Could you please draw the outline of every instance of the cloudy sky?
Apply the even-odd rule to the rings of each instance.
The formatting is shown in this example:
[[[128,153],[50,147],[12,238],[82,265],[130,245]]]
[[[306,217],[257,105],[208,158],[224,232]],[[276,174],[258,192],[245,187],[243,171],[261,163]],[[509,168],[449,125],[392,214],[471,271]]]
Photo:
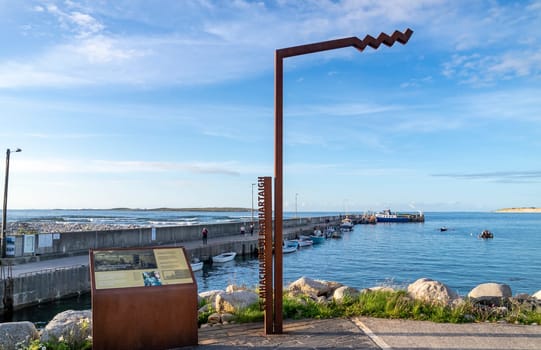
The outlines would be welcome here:
[[[408,43],[361,52],[349,48],[285,59],[284,69],[284,211],[303,211],[356,211],[385,209],[438,211],[489,210],[512,206],[541,206],[541,1],[398,0],[394,1],[207,1],[20,1],[0,0],[0,150],[22,148],[22,152],[11,154],[9,185],[9,208],[70,208],[251,206],[252,185],[258,177],[274,175],[274,53],[276,49],[351,36],[376,35],[410,28],[415,32]]]

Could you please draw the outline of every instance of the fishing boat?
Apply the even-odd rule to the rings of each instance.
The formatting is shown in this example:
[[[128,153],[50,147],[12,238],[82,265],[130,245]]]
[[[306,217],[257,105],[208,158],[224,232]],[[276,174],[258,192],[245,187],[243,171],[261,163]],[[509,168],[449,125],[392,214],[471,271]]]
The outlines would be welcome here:
[[[231,261],[235,258],[236,254],[236,252],[226,252],[212,257],[212,261],[215,263],[223,263]]]
[[[341,221],[340,228],[340,230],[343,231],[352,231],[354,226],[354,225],[351,219],[347,216]]]
[[[309,235],[310,239],[312,240],[314,245],[317,244],[321,244],[325,242],[325,236],[321,235]]]
[[[416,213],[403,213],[393,212],[389,209],[387,209],[375,214],[376,220],[378,223],[389,222],[424,222],[424,215],[422,212]]]
[[[292,253],[297,251],[299,246],[299,243],[295,241],[291,240],[285,240],[283,244],[282,251],[284,254],[288,253]]]

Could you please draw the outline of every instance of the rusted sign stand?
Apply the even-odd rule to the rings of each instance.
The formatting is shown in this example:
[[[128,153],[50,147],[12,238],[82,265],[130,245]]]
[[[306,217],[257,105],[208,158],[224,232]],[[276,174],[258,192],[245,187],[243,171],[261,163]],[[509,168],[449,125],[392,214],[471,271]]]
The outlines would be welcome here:
[[[404,33],[396,31],[390,36],[382,32],[377,38],[368,35],[362,40],[356,37],[351,37],[316,43],[280,49],[276,50],[275,55],[275,156],[274,213],[275,217],[274,236],[275,247],[274,282],[274,290],[275,294],[274,299],[274,326],[273,333],[278,334],[282,333],[282,292],[283,284],[282,279],[283,271],[282,252],[283,226],[283,62],[284,58],[348,47],[354,47],[362,52],[368,46],[376,50],[382,44],[390,47],[396,42],[406,44],[413,33],[412,29],[407,29]]]
[[[92,250],[90,254],[91,281],[92,285],[93,349],[165,349],[198,345],[197,306],[197,286],[183,247],[152,247],[136,249]]]

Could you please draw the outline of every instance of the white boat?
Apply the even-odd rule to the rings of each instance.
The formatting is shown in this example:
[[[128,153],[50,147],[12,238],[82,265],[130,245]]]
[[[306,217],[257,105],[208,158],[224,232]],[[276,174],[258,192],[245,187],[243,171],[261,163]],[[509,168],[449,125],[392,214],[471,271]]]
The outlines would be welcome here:
[[[304,238],[292,240],[291,241],[297,242],[300,248],[301,247],[311,246],[313,245],[313,241],[307,236],[303,236],[307,238]]]
[[[291,240],[287,240],[285,241],[284,241],[282,250],[283,254],[296,252],[299,246],[299,243],[295,241]]]
[[[191,264],[190,262],[191,268],[193,272],[198,271],[203,269],[203,262],[192,262]]]
[[[340,225],[340,230],[345,231],[352,231],[354,226],[354,225],[351,219],[347,216],[342,220],[342,221]]]
[[[223,263],[231,261],[235,258],[236,254],[236,252],[226,252],[212,257],[212,261],[215,263]]]

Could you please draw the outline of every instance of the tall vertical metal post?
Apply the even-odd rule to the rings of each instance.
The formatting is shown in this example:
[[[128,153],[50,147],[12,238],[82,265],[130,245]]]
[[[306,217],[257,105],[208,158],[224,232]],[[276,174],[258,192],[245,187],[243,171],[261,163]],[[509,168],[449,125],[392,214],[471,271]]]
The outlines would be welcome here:
[[[1,257],[4,258],[6,257],[6,249],[7,245],[6,238],[6,231],[7,225],[6,221],[7,217],[7,206],[8,190],[9,168],[10,156],[11,150],[8,148],[6,151],[6,158],[5,179],[4,194],[3,203],[3,207],[1,233]],[[21,152],[21,148],[17,148],[14,152]]]
[[[278,49],[275,54],[275,166],[274,213],[275,217],[274,222],[274,247],[275,251],[274,258],[274,333],[281,334],[283,331],[282,301],[283,297],[283,252],[282,248],[283,234],[283,137],[283,57]]]
[[[275,291],[275,323],[274,332],[278,334],[282,332],[282,321],[283,265],[283,253],[282,249],[283,231],[283,59],[289,57],[348,47],[354,47],[362,52],[368,46],[376,49],[382,44],[390,47],[396,42],[406,44],[413,33],[409,27],[404,33],[396,31],[390,36],[382,32],[377,38],[368,35],[362,40],[357,37],[351,37],[280,49],[275,51],[275,94],[274,98],[275,106],[275,128],[274,132],[275,136],[275,187],[274,191],[275,225],[275,239],[274,283]]]

